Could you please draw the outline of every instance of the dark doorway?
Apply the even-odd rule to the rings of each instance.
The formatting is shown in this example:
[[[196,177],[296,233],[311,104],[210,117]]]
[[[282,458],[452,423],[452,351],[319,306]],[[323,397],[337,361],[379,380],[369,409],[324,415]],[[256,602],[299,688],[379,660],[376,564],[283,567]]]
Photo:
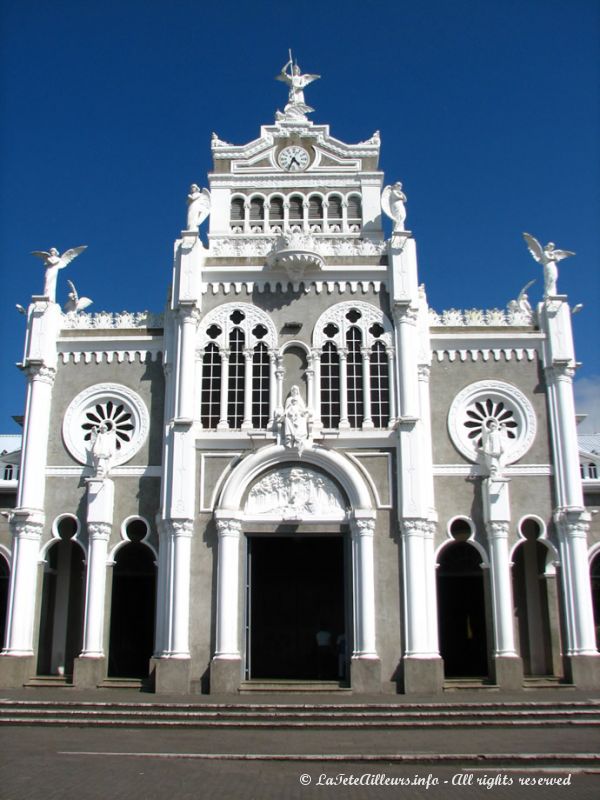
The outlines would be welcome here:
[[[79,545],[65,538],[50,547],[45,564],[42,594],[37,672],[41,675],[72,675],[74,658],[80,654],[82,648],[85,574],[84,555]]]
[[[327,536],[263,537],[249,537],[249,677],[257,679],[335,680],[344,677],[346,668],[344,538]]]
[[[542,543],[533,539],[526,539],[516,550],[513,561],[513,590],[518,622],[520,654],[523,660],[524,674],[528,676],[537,675],[551,675],[553,671],[548,596],[545,574],[545,567],[548,550]]]
[[[108,676],[116,677],[144,678],[148,676],[150,659],[153,653],[156,585],[156,570],[153,553],[146,545],[132,541],[120,549],[117,554],[113,573]]]
[[[446,677],[482,677],[488,675],[486,623],[484,586],[481,566],[481,557],[475,548],[466,542],[457,542],[446,547],[439,557],[437,579],[440,646]]]
[[[9,579],[10,575],[9,566],[7,560],[0,554],[0,647],[3,647],[5,643],[6,623],[8,604]]]
[[[600,553],[593,558],[591,566],[591,579],[592,597],[594,616],[596,639],[596,646],[600,649]]]

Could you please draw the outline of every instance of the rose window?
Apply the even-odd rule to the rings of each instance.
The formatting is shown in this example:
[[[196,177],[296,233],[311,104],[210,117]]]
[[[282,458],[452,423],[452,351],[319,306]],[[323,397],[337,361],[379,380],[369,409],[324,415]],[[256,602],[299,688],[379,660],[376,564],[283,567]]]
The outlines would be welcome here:
[[[113,465],[117,466],[126,463],[138,452],[147,438],[149,429],[149,415],[145,404],[139,395],[128,387],[114,383],[100,383],[85,389],[74,398],[67,409],[62,426],[63,438],[67,451],[78,461],[83,464],[90,464],[92,446],[95,432],[102,425],[115,434],[116,448]]]
[[[506,447],[504,455],[507,464],[513,463],[522,457],[530,448],[536,435],[536,416],[530,401],[518,388],[511,384],[495,380],[483,380],[471,384],[458,393],[451,404],[448,415],[448,429],[452,442],[460,453],[474,463],[480,459],[483,432],[494,421],[499,425],[504,434]]]
[[[467,418],[464,422],[464,427],[468,429],[468,438],[474,442],[477,447],[481,447],[483,430],[487,429],[491,420],[497,421],[509,440],[517,437],[516,429],[518,425],[513,410],[507,406],[505,402],[494,400],[488,397],[487,399],[475,402],[471,407],[466,409]]]
[[[132,415],[122,403],[116,404],[110,400],[104,403],[97,403],[93,408],[85,413],[85,419],[81,427],[85,432],[84,441],[91,442],[93,433],[103,422],[108,431],[114,431],[116,435],[116,447],[119,451],[125,443],[130,442],[133,431],[135,427],[132,423]]]

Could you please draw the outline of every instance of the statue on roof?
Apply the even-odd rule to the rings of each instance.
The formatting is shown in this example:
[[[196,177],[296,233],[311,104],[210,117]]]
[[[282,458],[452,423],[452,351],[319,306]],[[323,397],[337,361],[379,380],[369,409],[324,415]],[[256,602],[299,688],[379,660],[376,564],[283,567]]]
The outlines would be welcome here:
[[[210,191],[205,188],[201,190],[199,186],[195,183],[190,186],[190,190],[187,199],[188,208],[187,212],[186,231],[198,231],[200,224],[209,216],[211,203]]]
[[[56,302],[56,285],[59,270],[65,268],[68,264],[85,250],[88,247],[85,245],[69,249],[61,255],[57,249],[53,247],[48,251],[33,251],[31,254],[43,260],[45,269],[45,278],[43,295],[48,298],[50,302]]]
[[[289,52],[289,59],[282,69],[276,79],[286,83],[289,88],[289,98],[284,110],[286,115],[296,117],[304,117],[306,113],[315,110],[306,104],[304,98],[304,88],[312,82],[320,78],[320,75],[312,74],[302,74],[298,63],[293,61],[291,50]]]
[[[534,237],[528,233],[522,233],[529,251],[535,260],[543,266],[544,276],[544,298],[557,295],[557,287],[558,271],[557,262],[564,259],[576,255],[571,251],[556,249],[554,242],[549,242],[544,246]]]
[[[405,205],[407,199],[404,193],[401,182],[397,182],[392,185],[389,185],[384,188],[381,198],[382,208],[384,212],[394,222],[393,233],[405,231],[406,210]]]

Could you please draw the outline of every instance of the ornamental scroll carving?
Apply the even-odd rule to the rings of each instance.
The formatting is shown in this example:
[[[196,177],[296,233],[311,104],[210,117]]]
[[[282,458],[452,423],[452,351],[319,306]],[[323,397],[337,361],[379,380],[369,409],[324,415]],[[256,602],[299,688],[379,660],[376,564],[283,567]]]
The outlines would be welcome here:
[[[342,520],[346,515],[346,502],[339,488],[330,478],[315,471],[301,467],[285,467],[265,474],[251,489],[248,496],[245,509],[247,515],[263,519],[294,520],[321,519]]]

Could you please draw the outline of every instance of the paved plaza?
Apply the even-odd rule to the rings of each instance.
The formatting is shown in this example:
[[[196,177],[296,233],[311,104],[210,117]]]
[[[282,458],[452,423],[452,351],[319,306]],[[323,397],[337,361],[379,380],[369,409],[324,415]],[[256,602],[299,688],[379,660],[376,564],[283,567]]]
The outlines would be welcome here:
[[[157,800],[174,797],[183,800],[238,798],[242,800],[360,798],[511,798],[595,800],[600,796],[600,773],[597,767],[577,766],[577,754],[599,752],[600,739],[597,728],[572,726],[560,728],[475,728],[399,730],[321,730],[159,729],[36,726],[0,727],[0,800]],[[212,703],[225,698],[171,698],[133,693],[102,692],[104,700]],[[67,689],[60,692],[2,692],[4,698],[89,700],[88,694]],[[552,755],[573,755],[573,763],[547,768],[540,759],[525,759],[529,754]],[[294,697],[252,697],[252,702],[314,702],[314,696]],[[522,761],[500,764],[492,757],[509,753]],[[406,698],[392,696],[389,703],[406,702]]]

